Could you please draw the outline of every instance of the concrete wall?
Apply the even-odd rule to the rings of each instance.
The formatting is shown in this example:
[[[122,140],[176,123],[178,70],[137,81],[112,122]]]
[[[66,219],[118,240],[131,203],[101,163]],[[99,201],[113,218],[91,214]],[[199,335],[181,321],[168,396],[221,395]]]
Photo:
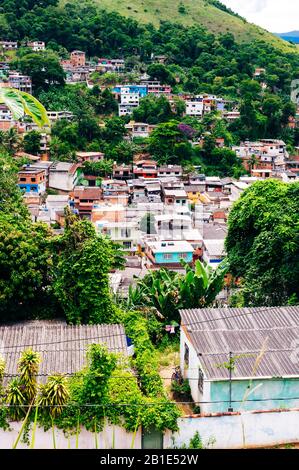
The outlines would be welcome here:
[[[138,431],[134,441],[134,433],[128,433],[122,428],[117,426],[107,425],[103,431],[97,434],[98,448],[101,449],[106,449],[119,448],[128,449],[132,448],[137,449],[141,449],[141,430]],[[0,449],[11,449],[13,446],[17,438],[22,425],[20,422],[11,423],[11,431],[6,431],[0,430]],[[45,432],[41,427],[36,429],[34,449],[54,449],[52,428]],[[59,449],[76,448],[76,435],[70,436],[69,440],[65,435],[62,430],[55,429],[55,434],[56,448]],[[96,445],[95,434],[90,432],[85,429],[82,429],[78,439],[78,449],[95,449]],[[28,445],[21,442],[21,439],[16,448],[24,449],[28,448]],[[32,429],[33,423],[29,435],[29,439],[31,443]]]
[[[179,432],[166,431],[163,441],[164,449],[181,447],[184,443],[186,446],[198,431],[205,448],[222,449],[230,449],[264,447],[299,442],[299,409],[291,409],[289,410],[277,410],[265,412],[256,411],[252,412],[220,414],[189,417],[183,417],[178,420]],[[134,440],[134,433],[128,433],[120,427],[108,425],[103,431],[97,434],[99,449],[141,449],[141,429],[137,433]],[[11,431],[0,430],[0,449],[11,449],[17,438],[21,427],[21,423],[11,423]],[[37,428],[34,449],[54,449],[52,429],[45,432],[42,428]],[[55,429],[56,449],[76,449],[76,436],[65,437],[63,431]],[[79,434],[78,449],[96,449],[95,434],[84,430]],[[21,442],[20,439],[17,448],[25,449],[29,446]],[[31,431],[28,437],[31,443]]]
[[[164,439],[164,448],[180,447],[184,444],[188,445],[197,430],[202,439],[204,446],[215,449],[230,449],[262,447],[299,442],[299,409],[285,411],[261,412],[247,412],[242,414],[232,414],[225,416],[203,417],[188,417],[179,419],[179,425],[180,431],[177,433],[166,432]]]

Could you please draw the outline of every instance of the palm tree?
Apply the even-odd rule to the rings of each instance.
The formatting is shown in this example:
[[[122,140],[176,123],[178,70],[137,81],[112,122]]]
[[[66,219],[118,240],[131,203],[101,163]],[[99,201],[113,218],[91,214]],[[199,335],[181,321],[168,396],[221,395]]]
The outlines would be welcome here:
[[[9,130],[5,132],[4,142],[4,146],[7,150],[9,153],[13,154],[19,150],[21,145],[21,139],[19,135],[17,130],[14,128],[10,128]]]
[[[25,115],[30,116],[35,123],[40,127],[51,124],[47,115],[47,112],[44,107],[36,98],[29,94],[12,88],[0,88],[0,103],[5,104],[9,108],[12,113],[13,117],[17,120],[21,118]]]

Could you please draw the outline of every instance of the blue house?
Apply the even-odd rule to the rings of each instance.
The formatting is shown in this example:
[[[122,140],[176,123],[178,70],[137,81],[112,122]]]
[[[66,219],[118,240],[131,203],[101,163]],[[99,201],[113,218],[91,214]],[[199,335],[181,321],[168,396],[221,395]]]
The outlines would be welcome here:
[[[145,248],[145,253],[148,258],[153,264],[158,265],[175,265],[180,266],[181,260],[183,260],[190,264],[193,260],[193,254],[194,250],[192,246],[189,242],[185,241],[157,241],[153,242],[147,241]]]
[[[131,84],[132,85],[116,85],[112,90],[113,93],[121,94],[123,88],[125,88],[131,94],[139,94],[140,98],[141,98],[145,97],[148,93],[148,90],[146,85]]]
[[[19,171],[18,176],[18,185],[22,191],[27,193],[31,192],[39,194],[45,192],[46,188],[46,181],[45,170],[41,169],[30,168],[24,167],[24,170]]]

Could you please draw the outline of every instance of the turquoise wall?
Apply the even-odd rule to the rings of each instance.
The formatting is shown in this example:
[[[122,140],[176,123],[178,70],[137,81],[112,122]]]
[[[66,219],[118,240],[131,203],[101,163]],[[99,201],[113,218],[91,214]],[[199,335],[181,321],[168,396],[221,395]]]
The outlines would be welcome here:
[[[232,403],[232,407],[236,412],[241,409],[249,411],[252,410],[264,410],[290,408],[294,408],[299,407],[299,379],[290,379],[275,378],[271,379],[256,379],[252,381],[251,390],[259,385],[259,388],[249,395],[248,400],[243,406],[242,403]],[[211,390],[210,401],[214,402],[223,400],[225,401],[229,400],[229,381],[219,381],[217,382],[211,382]],[[236,380],[238,381],[232,381],[232,400],[238,400],[242,401],[245,393],[249,385],[249,381]],[[230,403],[214,403],[209,406],[205,405],[211,412],[222,412],[227,411]],[[286,400],[277,400],[277,398],[286,398]]]
[[[180,263],[181,259],[182,259],[179,253],[174,253],[170,254],[172,255],[171,259],[165,259],[162,253],[156,253],[155,256],[156,263],[161,264],[165,264]],[[192,262],[193,258],[193,252],[189,252],[184,260],[185,261],[189,263]]]

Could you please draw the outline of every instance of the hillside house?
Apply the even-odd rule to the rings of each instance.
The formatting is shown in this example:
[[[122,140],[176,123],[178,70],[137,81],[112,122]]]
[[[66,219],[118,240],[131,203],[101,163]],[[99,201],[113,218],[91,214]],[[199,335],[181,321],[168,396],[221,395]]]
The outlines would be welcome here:
[[[261,307],[240,309],[230,308],[214,309],[210,308],[187,310],[181,310],[180,365],[183,376],[189,381],[192,398],[200,407],[201,413],[223,413],[229,411],[272,410],[284,408],[298,408],[299,404],[298,392],[299,382],[298,364],[299,318],[299,307]],[[231,360],[233,365],[231,370],[224,365]]]
[[[154,125],[132,121],[129,122],[129,123],[125,125],[128,134],[132,139],[137,138],[148,138],[150,134],[154,129],[156,126]]]
[[[182,166],[178,165],[162,165],[158,167],[158,170],[157,174],[158,178],[171,177],[175,177],[179,178],[182,177],[183,173],[183,171]]]
[[[192,263],[193,259],[193,248],[191,244],[185,241],[151,241],[145,240],[145,253],[147,257],[154,266],[162,266],[177,267],[181,267],[181,259],[188,263]]]
[[[16,50],[18,49],[18,45],[17,41],[0,41],[0,50],[4,51],[2,52]]]
[[[212,240],[214,239],[204,239],[203,244],[203,261],[209,266],[213,268],[214,269],[216,269],[223,260],[225,258],[225,254],[224,239]]]
[[[122,86],[120,95],[119,112],[119,116],[122,116],[131,115],[134,109],[135,109],[139,106],[140,94],[137,92],[130,92],[130,91],[129,87],[123,87]]]
[[[188,200],[186,191],[183,189],[170,189],[162,188],[162,199],[166,205],[174,205],[179,206],[177,205],[183,206],[188,205]]]
[[[57,221],[57,215],[56,217],[57,212],[64,212],[65,208],[69,207],[70,197],[69,195],[48,195],[45,203],[45,207],[49,214],[50,221],[53,222]]]
[[[204,112],[204,108],[203,97],[191,97],[185,101],[186,110],[185,113],[188,116],[196,117],[198,118],[202,118]]]
[[[95,224],[100,221],[111,222],[124,222],[126,215],[126,209],[124,205],[118,204],[106,204],[101,202],[92,207],[91,221]]]
[[[96,227],[98,232],[103,234],[107,236],[112,240],[120,244],[124,250],[127,250],[132,252],[136,252],[141,235],[139,227],[138,221],[128,221],[126,220],[121,222],[115,221],[111,222],[109,221],[101,220],[96,222]]]
[[[0,130],[4,131],[8,131],[11,128],[15,126],[16,126],[16,122],[13,118],[12,113],[9,108],[5,105],[4,104],[0,104]]]
[[[18,72],[10,72],[8,78],[8,87],[14,88],[20,91],[32,94],[32,82],[31,77],[22,74]]]
[[[100,161],[104,159],[104,153],[100,152],[80,151],[76,152],[76,154],[77,160],[81,163],[84,163],[85,161],[96,162]]]
[[[117,97],[115,98],[120,98],[121,94],[124,93],[135,95],[136,94],[141,98],[145,97],[147,94],[147,86],[142,84],[129,84],[125,85],[117,85],[112,89],[112,93]]]
[[[32,193],[42,194],[46,189],[46,178],[45,171],[29,167],[24,166],[23,170],[18,172],[18,185],[22,191],[27,193],[34,192]]]
[[[134,164],[133,171],[135,178],[139,178],[141,177],[146,179],[147,178],[157,178],[158,171],[157,168],[157,163],[153,160],[143,160],[139,161]]]
[[[74,202],[75,208],[78,212],[80,217],[84,217],[91,218],[92,211],[95,205],[99,204],[102,199],[102,188],[78,186],[74,188]]]
[[[113,178],[116,179],[124,180],[133,178],[133,170],[131,165],[122,164],[120,165],[115,162],[113,168]]]
[[[201,193],[205,191],[205,184],[200,185],[194,184],[190,185],[189,183],[188,185],[184,185],[184,188],[186,192],[188,200],[193,204],[195,204],[199,202],[200,200]]]
[[[73,51],[72,51],[70,55],[70,60],[73,67],[85,67],[86,63],[86,57],[85,52],[77,50]]]
[[[161,82],[157,80],[152,81],[144,80],[140,83],[145,86],[146,86],[147,90],[147,94],[153,95],[158,97],[163,95],[167,96],[171,96],[172,90],[171,86],[159,83]]]
[[[54,162],[49,169],[49,187],[56,190],[69,193],[69,192],[73,191],[74,187],[78,184],[80,176],[82,171],[79,165],[74,163],[62,162]]]
[[[154,215],[155,227],[156,232],[159,236],[160,240],[180,240],[184,239],[183,234],[186,231],[190,231],[192,228],[192,218],[188,215],[182,215],[175,213],[164,213],[163,215]]]
[[[107,204],[121,204],[127,206],[129,199],[129,188],[125,181],[115,180],[105,180],[102,182],[103,196],[103,201]]]
[[[61,120],[65,120],[69,122],[70,122],[74,119],[74,115],[72,112],[63,110],[61,111],[47,111],[47,114],[49,119],[51,123],[51,125],[55,124],[57,121]]]
[[[31,42],[27,42],[27,47],[31,49],[35,52],[39,52],[44,51],[46,46],[45,47],[45,42],[41,41],[33,41]]]

